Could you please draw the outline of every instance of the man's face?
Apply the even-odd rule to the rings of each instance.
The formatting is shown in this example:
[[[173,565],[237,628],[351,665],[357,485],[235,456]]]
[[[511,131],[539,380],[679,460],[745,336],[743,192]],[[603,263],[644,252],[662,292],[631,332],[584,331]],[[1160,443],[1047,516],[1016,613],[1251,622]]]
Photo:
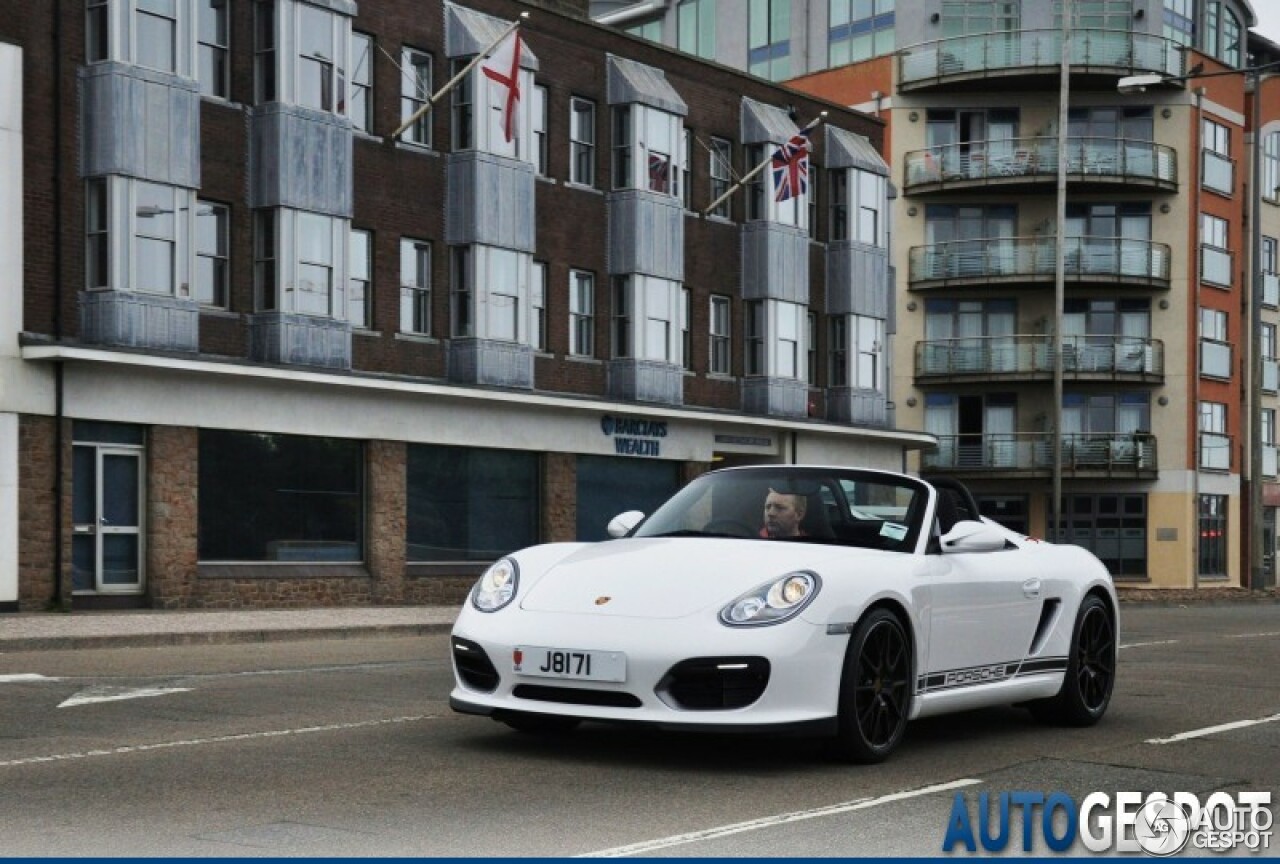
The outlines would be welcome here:
[[[780,493],[771,490],[766,498],[764,514],[766,532],[771,537],[792,537],[798,535],[800,523],[805,513],[806,502],[803,496]]]

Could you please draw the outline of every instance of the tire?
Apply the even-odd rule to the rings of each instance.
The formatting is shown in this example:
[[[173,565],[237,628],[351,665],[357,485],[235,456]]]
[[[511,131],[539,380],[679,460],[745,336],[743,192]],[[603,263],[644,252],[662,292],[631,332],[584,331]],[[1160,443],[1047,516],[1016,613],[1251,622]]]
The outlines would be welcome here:
[[[1036,719],[1049,724],[1084,727],[1096,724],[1106,712],[1114,686],[1117,650],[1114,622],[1108,606],[1099,596],[1090,594],[1082,602],[1074,625],[1067,669],[1061,689],[1055,697],[1031,703],[1028,707]]]
[[[577,718],[543,714],[527,713],[508,713],[496,718],[514,730],[528,734],[565,734],[575,729],[582,721]]]
[[[867,764],[885,761],[903,738],[911,707],[913,666],[911,638],[899,618],[887,609],[877,609],[864,616],[851,637],[844,660],[838,706],[838,732],[832,748],[834,756],[844,761]]]

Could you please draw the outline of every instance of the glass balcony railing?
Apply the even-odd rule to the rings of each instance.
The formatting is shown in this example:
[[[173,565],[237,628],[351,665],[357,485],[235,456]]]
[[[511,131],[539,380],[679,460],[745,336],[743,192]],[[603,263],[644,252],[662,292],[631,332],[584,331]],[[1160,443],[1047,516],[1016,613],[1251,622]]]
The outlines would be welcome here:
[[[1268,358],[1264,357],[1262,364],[1262,390],[1273,393],[1280,390],[1280,362],[1273,358]]]
[[[1270,273],[1263,273],[1263,305],[1274,307],[1280,306],[1280,274]]]
[[[962,435],[939,435],[937,450],[922,454],[922,469],[927,470],[950,471],[1016,471],[1041,473],[1051,471],[1054,463],[1052,433],[1021,433]],[[1148,433],[1070,433],[1061,435],[1062,466],[1064,474],[1120,473],[1130,476],[1135,472],[1154,472],[1158,467],[1156,439]]]
[[[1201,245],[1201,280],[1206,282],[1225,287],[1230,287],[1231,283],[1232,261],[1232,252],[1214,247]]]
[[[923,186],[950,184],[973,185],[978,182],[1003,181],[1020,178],[1040,178],[1049,183],[1056,178],[1059,159],[1057,139],[1052,136],[959,143],[906,153],[904,187],[908,191]],[[1177,188],[1177,154],[1173,148],[1147,141],[1079,136],[1068,139],[1066,168],[1070,179],[1095,181],[1109,178],[1128,182],[1144,180],[1172,190]]]
[[[1274,445],[1264,443],[1262,447],[1262,473],[1264,477],[1276,478],[1280,465],[1280,449]]]
[[[1227,195],[1233,194],[1234,188],[1234,163],[1230,158],[1206,149],[1202,154],[1202,187]]]
[[[1217,433],[1200,432],[1200,465],[1201,469],[1226,471],[1230,470],[1232,440],[1231,436]]]
[[[1051,236],[977,239],[913,247],[910,251],[909,280],[911,284],[955,280],[986,280],[1007,276],[1006,282],[1021,278],[1033,281],[1045,281],[1054,279],[1056,264],[1056,239]],[[1169,245],[1143,240],[1108,237],[1067,237],[1065,245],[1065,266],[1067,279],[1112,279],[1119,282],[1159,283],[1168,284],[1171,254]]]
[[[1046,74],[1056,72],[1060,67],[1062,55],[1060,29],[1004,31],[953,37],[912,46],[899,53],[899,88],[905,90],[942,83],[948,80],[1038,70]],[[1159,73],[1176,76],[1184,72],[1183,55],[1178,44],[1171,40],[1149,34],[1112,30],[1080,29],[1072,32],[1069,62],[1074,67],[1089,67],[1118,74]]]
[[[1228,343],[1214,340],[1202,339],[1200,369],[1201,374],[1213,377],[1227,379],[1231,377],[1232,363],[1232,346]]]
[[[1052,375],[1054,370],[1052,335],[1032,334],[990,337],[931,340],[918,342],[915,347],[915,375],[919,378],[1006,375]],[[1162,380],[1164,373],[1164,349],[1161,340],[1119,336],[1063,336],[1063,368],[1066,375],[1098,375],[1120,379],[1131,377]]]

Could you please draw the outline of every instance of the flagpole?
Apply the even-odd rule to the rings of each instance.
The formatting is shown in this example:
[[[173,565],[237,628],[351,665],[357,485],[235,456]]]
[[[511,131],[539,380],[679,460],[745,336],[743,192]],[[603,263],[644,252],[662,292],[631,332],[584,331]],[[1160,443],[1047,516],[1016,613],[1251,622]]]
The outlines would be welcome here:
[[[742,178],[708,206],[701,214],[706,216],[767,167],[771,163],[773,154],[771,151],[763,161],[746,174]],[[813,129],[824,120],[828,113],[824,110],[808,124],[800,129],[796,134],[800,134]]]
[[[459,72],[448,81],[434,94],[429,97],[425,104],[416,111],[391,133],[392,139],[397,138],[407,129],[432,109],[433,105],[453,89],[478,64],[489,57],[496,48],[529,17],[530,12],[524,11],[486,49],[478,54]]]

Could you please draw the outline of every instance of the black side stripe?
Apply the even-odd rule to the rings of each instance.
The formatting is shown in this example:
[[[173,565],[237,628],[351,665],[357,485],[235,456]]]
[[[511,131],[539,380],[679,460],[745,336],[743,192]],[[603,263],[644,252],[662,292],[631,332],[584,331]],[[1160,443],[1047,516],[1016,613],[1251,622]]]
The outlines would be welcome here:
[[[917,693],[936,692],[958,689],[1043,674],[1062,672],[1067,668],[1068,658],[1064,657],[1030,659],[1024,662],[1012,661],[949,670],[917,676]]]

